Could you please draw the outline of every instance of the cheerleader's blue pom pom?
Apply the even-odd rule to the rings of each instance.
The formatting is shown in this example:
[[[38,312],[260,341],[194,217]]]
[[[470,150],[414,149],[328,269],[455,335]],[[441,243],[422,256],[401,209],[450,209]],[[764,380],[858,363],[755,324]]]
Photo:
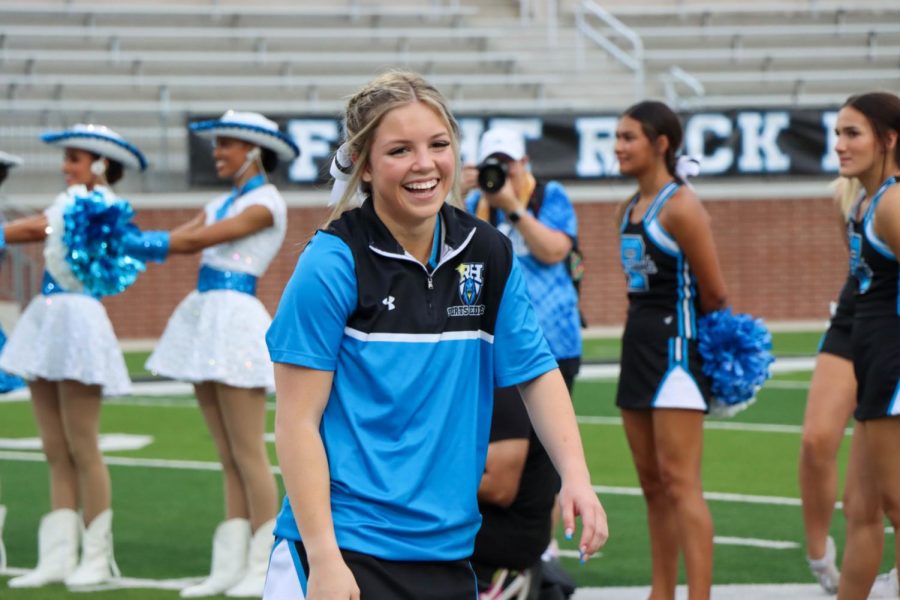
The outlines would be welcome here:
[[[95,297],[101,297],[120,293],[129,287],[146,267],[144,262],[126,255],[123,240],[126,234],[134,232],[138,229],[131,222],[134,212],[129,203],[121,199],[108,203],[101,193],[95,191],[86,196],[78,196],[65,208],[63,241],[67,250],[65,259],[75,277],[83,284],[85,292]]]
[[[719,403],[729,406],[734,406],[750,402],[766,379],[770,377],[769,367],[774,360],[771,351],[771,335],[761,320],[753,318],[746,314],[733,314],[728,307],[705,315],[698,321],[698,348],[703,360],[703,371],[710,380],[713,395]]]

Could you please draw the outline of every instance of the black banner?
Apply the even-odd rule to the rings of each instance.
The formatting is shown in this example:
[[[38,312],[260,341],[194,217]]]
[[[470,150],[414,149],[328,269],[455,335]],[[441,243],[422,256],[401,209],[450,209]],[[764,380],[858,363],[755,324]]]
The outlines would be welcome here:
[[[684,152],[701,159],[701,176],[784,176],[833,174],[837,172],[838,162],[833,150],[836,109],[774,110],[737,109],[725,111],[706,111],[681,114],[685,134]],[[488,128],[500,125],[520,129],[526,137],[527,147],[533,170],[538,177],[565,180],[609,178],[619,176],[613,149],[618,115],[612,114],[549,114],[533,116],[466,115],[458,117],[462,133],[461,149],[463,162],[475,162],[480,134]],[[329,160],[340,138],[340,122],[337,118],[317,116],[282,116],[274,119],[293,139],[301,149],[301,157],[288,165],[281,165],[273,178],[279,184],[313,184],[327,181]],[[214,172],[210,142],[190,133],[190,185],[210,185],[218,183]],[[214,118],[197,116],[195,120]]]

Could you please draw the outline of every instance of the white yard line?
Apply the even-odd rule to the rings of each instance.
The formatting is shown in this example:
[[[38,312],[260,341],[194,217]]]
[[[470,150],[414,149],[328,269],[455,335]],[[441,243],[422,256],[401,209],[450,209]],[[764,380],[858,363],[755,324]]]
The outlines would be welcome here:
[[[185,470],[220,471],[221,466],[219,462],[136,458],[112,456],[104,456],[104,462],[113,466],[155,468]],[[762,496],[717,492],[707,492],[703,494],[708,500],[730,502],[776,505],[799,506],[801,501],[796,498],[769,496]],[[44,454],[38,452],[9,451],[0,451],[0,460],[24,462],[45,462]],[[593,487],[597,493],[615,495],[641,496],[642,491],[637,487],[599,486]],[[274,465],[271,470],[276,474],[280,474],[280,468]]]
[[[121,577],[107,584],[85,588],[79,591],[87,592],[102,591],[106,591],[118,589],[151,589],[170,590],[177,591],[202,580],[202,577],[196,577],[169,579],[151,579],[139,578]],[[15,576],[22,575],[30,571],[30,569],[12,567],[8,567],[4,570],[0,570],[0,576]]]
[[[619,364],[583,364],[580,369],[577,379],[584,380],[595,380],[614,379],[618,377],[619,373]],[[812,370],[815,364],[815,357],[786,357],[777,359],[771,366],[771,373],[781,373]]]
[[[795,425],[744,423],[725,421],[720,421],[709,419],[704,422],[704,429],[768,433],[784,433],[797,434],[802,433],[802,427]],[[576,416],[578,423],[588,425],[603,425],[618,426],[622,424],[622,417],[586,416]]]
[[[799,498],[753,495],[719,492],[704,492],[704,496],[707,500],[714,501],[785,506],[800,506],[801,503]],[[634,496],[641,496],[643,491],[638,487],[610,486],[594,485],[592,489],[599,494]]]
[[[715,544],[724,545],[744,546],[758,548],[783,550],[788,549],[795,549],[800,547],[800,544],[791,541],[775,540],[721,536],[714,536],[713,540]]]
[[[181,470],[221,471],[221,464],[213,461],[201,461],[156,459],[136,458],[112,456],[104,456],[104,463],[114,466],[170,469]],[[39,452],[5,451],[0,451],[0,460],[27,462],[45,462],[45,456]],[[272,473],[280,474],[280,469],[276,466],[272,466]]]
[[[727,585],[714,585],[712,589],[712,597],[718,600],[824,600],[828,597],[817,584],[731,584]],[[593,587],[577,589],[571,600],[646,600],[650,592],[650,587]],[[676,600],[687,600],[687,590],[685,586],[678,586],[676,593]]]
[[[802,426],[796,425],[745,423],[707,419],[704,423],[704,429],[765,433],[777,433],[802,434]],[[621,417],[587,416],[576,416],[577,422],[584,425],[594,425],[621,426],[622,422]],[[852,428],[847,428],[844,435],[852,435]]]

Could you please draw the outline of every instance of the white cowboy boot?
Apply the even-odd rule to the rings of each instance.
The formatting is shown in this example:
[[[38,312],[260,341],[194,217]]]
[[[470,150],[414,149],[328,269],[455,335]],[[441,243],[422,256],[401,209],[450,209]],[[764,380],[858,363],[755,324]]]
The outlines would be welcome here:
[[[248,560],[247,569],[244,577],[235,585],[227,590],[225,595],[229,597],[239,597],[262,598],[271,551],[274,540],[273,532],[275,525],[275,518],[262,525],[257,529],[249,543]]]
[[[13,588],[31,588],[62,581],[74,571],[78,559],[79,515],[71,509],[58,509],[43,516],[39,525],[38,540],[38,563],[35,569],[21,576],[11,579],[7,584]]]
[[[221,594],[236,584],[243,578],[247,564],[247,555],[250,536],[250,522],[246,519],[234,518],[221,523],[217,527],[213,538],[212,561],[210,575],[200,583],[186,588],[181,591],[181,597],[188,598],[202,597]]]
[[[73,588],[98,585],[120,576],[120,572],[114,558],[113,551],[112,528],[112,509],[107,509],[95,517],[82,534],[82,556],[77,568],[71,575],[65,578],[65,585]]]

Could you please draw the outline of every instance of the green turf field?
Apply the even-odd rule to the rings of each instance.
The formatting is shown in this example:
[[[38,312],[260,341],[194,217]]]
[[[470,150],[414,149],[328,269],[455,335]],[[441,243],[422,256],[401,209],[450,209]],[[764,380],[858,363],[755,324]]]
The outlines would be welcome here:
[[[821,336],[823,331],[799,331],[795,332],[777,332],[772,334],[773,340],[773,352],[778,356],[810,356],[816,353]],[[583,353],[582,358],[584,362],[617,362],[620,354],[620,338],[585,338],[583,342]]]
[[[202,575],[208,567],[210,534],[223,514],[218,472],[214,471],[215,452],[192,398],[135,398],[109,401],[103,410],[102,431],[151,435],[155,441],[142,450],[110,453],[116,555],[124,576],[157,580]],[[804,558],[796,469],[801,423],[809,373],[779,375],[762,391],[756,404],[730,421],[709,420],[705,438],[704,482],[706,491],[718,494],[710,502],[717,536],[797,544],[787,549],[721,544],[715,546],[715,583],[751,583],[811,582]],[[582,586],[645,585],[649,582],[648,546],[643,503],[636,491],[637,481],[614,403],[614,381],[579,381],[574,398],[591,471],[609,515],[611,538],[601,556],[582,566],[572,558],[563,562]],[[10,509],[4,535],[11,567],[32,567],[36,552],[35,532],[39,516],[48,510],[46,468],[37,451],[0,452],[1,501]],[[35,429],[27,402],[0,403],[0,438],[36,436]],[[0,576],[0,597],[27,600],[72,597],[61,585],[38,590],[10,590]],[[125,599],[177,598],[176,592],[149,589],[92,593],[91,597]],[[840,549],[843,545],[843,521],[838,514],[832,530]],[[156,466],[142,464],[147,458],[173,461]],[[889,569],[894,554],[888,550],[881,571]],[[772,432],[759,425],[788,426]],[[574,549],[574,542],[560,541],[563,549]],[[846,447],[839,455],[842,466],[846,460]],[[138,464],[116,464],[126,458]]]

